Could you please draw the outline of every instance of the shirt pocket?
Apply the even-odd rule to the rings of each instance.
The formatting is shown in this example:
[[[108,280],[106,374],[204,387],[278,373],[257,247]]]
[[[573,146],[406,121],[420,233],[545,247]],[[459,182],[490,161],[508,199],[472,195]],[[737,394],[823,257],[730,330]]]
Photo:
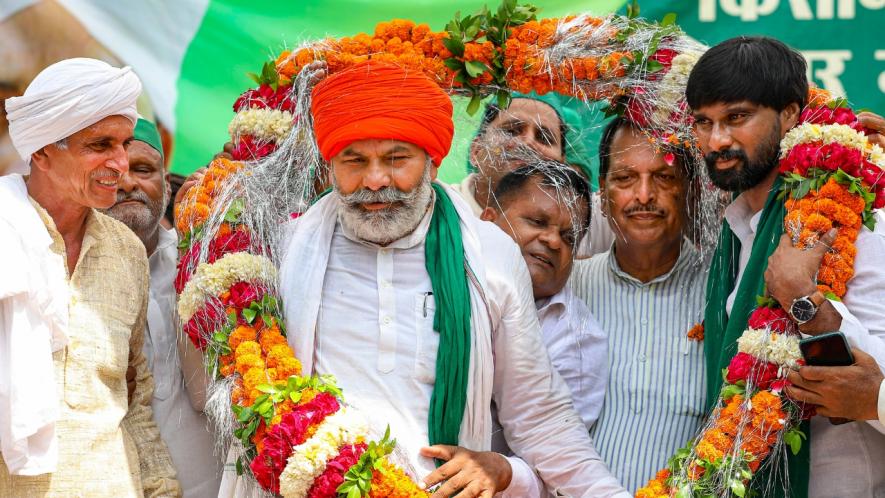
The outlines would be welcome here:
[[[669,383],[669,399],[671,408],[677,415],[701,418],[705,415],[706,394],[705,389],[705,362],[702,343],[684,337],[675,342],[670,352],[672,379]]]
[[[415,377],[420,382],[433,385],[436,378],[436,361],[439,344],[439,333],[434,330],[433,326],[436,307],[434,297],[431,292],[416,294],[414,304],[415,326],[417,341],[417,347],[415,365]]]

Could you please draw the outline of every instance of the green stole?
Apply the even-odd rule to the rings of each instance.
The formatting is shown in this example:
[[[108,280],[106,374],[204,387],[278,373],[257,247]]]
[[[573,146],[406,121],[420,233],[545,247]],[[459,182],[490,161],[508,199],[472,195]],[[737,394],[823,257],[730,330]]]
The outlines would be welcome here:
[[[471,346],[471,304],[467,278],[464,248],[459,217],[451,200],[441,185],[431,183],[436,195],[434,210],[425,240],[425,260],[436,303],[436,311],[434,317],[434,328],[440,335],[436,364],[436,379],[432,393],[428,418],[429,444],[458,445],[460,428],[466,406]]]
[[[721,371],[729,365],[731,359],[737,352],[737,340],[743,333],[747,326],[749,316],[757,306],[756,297],[765,294],[764,274],[770,256],[778,245],[782,234],[786,210],[783,199],[777,199],[784,183],[779,175],[774,183],[764,206],[754,239],[750,257],[738,287],[730,316],[726,312],[727,299],[735,287],[739,266],[741,247],[740,241],[732,231],[728,223],[724,222],[717,247],[713,257],[707,284],[707,301],[704,318],[705,339],[704,344],[707,372],[707,409],[712,409],[717,401],[723,381]],[[788,452],[788,462],[791,494],[785,495],[781,486],[775,485],[766,497],[807,498],[810,457],[810,440],[805,440],[799,454],[795,456]],[[774,477],[770,472],[762,472],[754,477],[754,483],[766,483]],[[803,422],[801,430],[810,437],[809,422]]]

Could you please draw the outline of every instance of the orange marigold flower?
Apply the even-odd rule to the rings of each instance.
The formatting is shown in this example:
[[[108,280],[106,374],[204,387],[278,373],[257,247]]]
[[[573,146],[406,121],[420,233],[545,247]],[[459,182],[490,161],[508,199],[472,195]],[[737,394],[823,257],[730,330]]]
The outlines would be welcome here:
[[[257,354],[246,354],[242,355],[237,355],[236,360],[236,372],[244,376],[251,369],[257,368],[262,370],[265,368],[265,364],[262,358]]]
[[[810,86],[808,92],[808,107],[821,107],[827,105],[832,100],[832,96],[830,92],[824,89],[812,86]]]
[[[700,342],[704,340],[704,326],[702,322],[696,324],[688,331],[687,336],[690,340],[692,340]]]
[[[253,327],[246,325],[240,325],[232,332],[228,338],[228,344],[232,350],[236,350],[240,344],[246,341],[255,341],[257,338],[257,332]]]
[[[710,442],[703,438],[697,445],[695,449],[696,454],[701,458],[708,461],[713,462],[720,460],[725,455],[722,451],[718,449]]]
[[[429,496],[429,493],[419,488],[415,482],[405,474],[403,470],[387,461],[382,459],[378,468],[373,471],[369,498],[419,498]]]
[[[255,341],[250,340],[241,342],[237,347],[235,351],[235,356],[239,357],[251,354],[260,357],[261,355],[261,346]]]
[[[260,385],[269,383],[270,380],[264,368],[258,367],[253,367],[247,371],[243,376],[243,385],[247,395],[252,395],[256,388]]]

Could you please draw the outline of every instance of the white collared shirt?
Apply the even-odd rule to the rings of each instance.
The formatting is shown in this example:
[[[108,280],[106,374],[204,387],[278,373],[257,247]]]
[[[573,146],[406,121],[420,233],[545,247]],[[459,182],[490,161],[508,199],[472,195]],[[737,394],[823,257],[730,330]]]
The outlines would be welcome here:
[[[199,498],[217,495],[220,481],[222,460],[214,454],[214,437],[209,428],[206,416],[193,408],[187,392],[178,352],[175,308],[176,296],[173,284],[176,273],[177,255],[177,239],[174,232],[160,227],[158,246],[148,259],[150,268],[150,288],[143,351],[155,382],[155,387],[152,402],[152,410],[162,438],[168,447],[185,498]]]
[[[882,470],[882,463],[885,459],[885,428],[877,421],[832,425],[825,417],[814,417],[811,426],[811,467],[809,489],[809,498],[840,496],[844,498],[885,495],[885,474]],[[885,372],[885,266],[881,257],[885,252],[885,226],[881,213],[877,213],[877,222],[875,231],[862,227],[855,244],[857,251],[854,267],[855,273],[848,283],[848,291],[841,302],[830,301],[843,320],[839,330],[844,333],[852,347],[863,350],[875,358],[881,369]],[[761,212],[752,213],[742,194],[725,209],[725,219],[741,243],[739,275],[726,307],[729,314],[749,257]]]
[[[571,392],[576,409],[589,430],[596,421],[602,408],[608,376],[608,345],[606,335],[583,301],[577,298],[570,287],[566,286],[554,296],[536,301],[542,339],[548,351],[553,366],[566,382]]]

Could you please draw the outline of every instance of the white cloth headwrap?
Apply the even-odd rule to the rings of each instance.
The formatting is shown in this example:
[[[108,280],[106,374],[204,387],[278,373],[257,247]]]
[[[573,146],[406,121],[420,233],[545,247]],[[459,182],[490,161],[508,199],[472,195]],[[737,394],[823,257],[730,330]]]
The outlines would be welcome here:
[[[36,475],[56,471],[58,456],[55,422],[60,414],[52,353],[63,348],[67,342],[69,292],[63,257],[50,251],[52,239],[38,213],[30,202],[22,175],[0,176],[0,261],[0,332],[0,451],[10,473],[14,475]]]
[[[40,72],[27,88],[23,96],[8,98],[5,103],[10,134],[13,144],[23,160],[28,161],[33,153],[48,145],[63,139],[109,116],[122,115],[135,124],[137,118],[136,101],[142,90],[141,83],[130,67],[116,68],[102,61],[86,58],[71,58],[51,65]]]

